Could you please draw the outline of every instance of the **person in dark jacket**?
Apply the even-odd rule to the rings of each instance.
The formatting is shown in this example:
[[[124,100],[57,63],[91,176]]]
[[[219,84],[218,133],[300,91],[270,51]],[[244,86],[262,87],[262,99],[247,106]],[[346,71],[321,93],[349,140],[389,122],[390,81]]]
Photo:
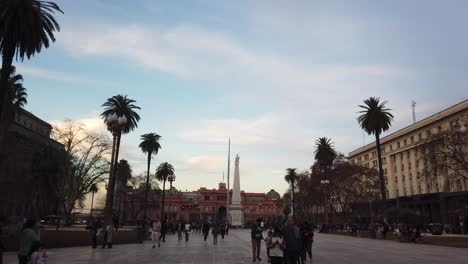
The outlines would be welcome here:
[[[167,219],[163,219],[165,220],[161,221],[161,235],[160,233],[159,241],[166,242],[165,239],[166,234],[168,230],[168,228]]]
[[[301,226],[302,246],[302,250],[301,255],[302,263],[305,263],[307,259],[307,254],[309,257],[309,259],[312,259],[312,246],[314,235],[313,229],[312,228],[308,222],[303,222],[305,223]]]
[[[295,218],[293,216],[289,216],[288,220],[287,225],[283,230],[283,237],[285,245],[284,254],[285,264],[295,264],[299,263],[300,256],[302,247],[302,238],[299,227],[296,224]]]
[[[263,239],[262,229],[261,224],[262,220],[260,219],[261,218],[257,219],[256,224],[253,225],[251,231],[252,253],[253,253],[253,263],[257,260],[261,261],[260,254],[261,242]]]
[[[202,226],[202,230],[204,237],[204,241],[206,241],[209,233],[210,227],[210,225],[208,221],[205,221]]]

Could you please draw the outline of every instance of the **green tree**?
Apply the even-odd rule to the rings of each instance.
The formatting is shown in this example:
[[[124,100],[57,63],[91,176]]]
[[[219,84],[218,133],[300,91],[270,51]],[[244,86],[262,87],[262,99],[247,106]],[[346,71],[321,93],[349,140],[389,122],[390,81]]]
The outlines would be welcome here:
[[[164,212],[165,194],[165,182],[166,182],[169,175],[173,175],[174,173],[174,169],[172,165],[167,162],[164,162],[159,165],[156,171],[156,179],[163,182],[162,204],[161,209],[161,219],[164,219]]]
[[[55,42],[54,32],[60,30],[60,26],[53,16],[54,13],[59,12],[63,13],[57,4],[48,1],[32,0],[1,0],[0,5],[0,48],[2,55],[2,67],[0,81],[0,122],[3,115],[2,114],[5,110],[5,105],[8,104],[8,81],[14,56],[18,59],[24,60],[25,57],[29,59],[35,54],[40,52],[43,47],[48,48],[50,41]]]
[[[374,133],[376,140],[376,151],[377,149],[379,176],[381,197],[384,201],[386,198],[386,190],[383,172],[382,163],[381,151],[380,136],[383,132],[387,131],[390,127],[393,119],[393,115],[389,112],[391,109],[386,108],[387,101],[380,101],[380,98],[371,97],[363,101],[364,104],[359,106],[362,110],[358,112],[360,114],[357,118],[358,123],[363,130],[370,135]]]
[[[98,191],[98,188],[96,183],[95,183],[91,185],[89,189],[89,192],[91,192],[92,196],[91,202],[90,215],[92,215],[94,201],[94,197],[95,193],[99,192]]]
[[[333,165],[333,163],[337,156],[337,153],[334,148],[333,144],[330,139],[325,137],[322,137],[316,140],[316,142],[315,159],[318,163],[324,173]]]
[[[117,163],[119,154],[121,137],[123,132],[125,134],[137,128],[140,117],[136,111],[142,108],[135,105],[135,100],[129,98],[125,95],[116,95],[107,99],[107,101],[103,104],[104,110],[101,115],[109,130],[111,130],[113,134],[113,146],[109,179],[109,186],[106,198],[105,217],[107,222],[111,221],[112,214],[115,183],[115,176],[117,173]],[[114,115],[126,119],[126,121],[122,128],[116,131],[112,129],[113,124],[108,123],[109,121],[109,117]],[[113,150],[115,145],[115,151]]]
[[[139,146],[142,151],[142,152],[147,154],[147,169],[145,193],[144,217],[144,219],[147,219],[147,200],[149,188],[150,165],[151,163],[152,154],[153,154],[157,155],[159,150],[161,146],[159,142],[161,136],[155,133],[149,133],[141,136],[141,142]]]
[[[297,182],[298,178],[298,176],[296,170],[298,169],[294,168],[289,168],[287,169],[286,170],[286,175],[284,176],[284,180],[291,185],[291,190],[292,196],[291,194],[292,206],[292,212],[294,216],[295,214],[295,200],[294,196],[295,188],[295,183]]]

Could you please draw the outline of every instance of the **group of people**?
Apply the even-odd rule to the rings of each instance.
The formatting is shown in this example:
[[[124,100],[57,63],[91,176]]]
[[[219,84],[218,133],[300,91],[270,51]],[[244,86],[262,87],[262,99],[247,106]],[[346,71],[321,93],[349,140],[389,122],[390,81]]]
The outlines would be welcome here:
[[[275,226],[272,231],[269,231],[267,237],[263,236],[263,223],[261,218],[256,220],[256,224],[252,226],[251,233],[252,248],[253,258],[253,262],[261,261],[260,254],[262,240],[266,241],[267,254],[269,262],[281,264],[280,263],[292,264],[307,263],[307,255],[311,263],[312,259],[312,245],[314,237],[313,229],[309,223],[305,222],[301,225],[297,225],[295,218],[290,216],[286,224],[283,227]]]
[[[188,243],[191,233],[202,233],[204,237],[204,241],[206,241],[211,230],[213,237],[213,244],[217,244],[217,239],[220,234],[223,240],[226,234],[228,234],[229,228],[227,221],[211,222],[207,220],[200,222],[186,222],[181,219],[174,223],[170,223],[166,220],[161,220],[157,217],[152,220],[144,221],[139,221],[138,236],[139,242],[141,243],[148,238],[148,232],[153,244],[153,248],[161,246],[160,242],[165,242],[166,234],[169,233],[177,233],[178,241],[182,241],[185,237],[185,241]]]

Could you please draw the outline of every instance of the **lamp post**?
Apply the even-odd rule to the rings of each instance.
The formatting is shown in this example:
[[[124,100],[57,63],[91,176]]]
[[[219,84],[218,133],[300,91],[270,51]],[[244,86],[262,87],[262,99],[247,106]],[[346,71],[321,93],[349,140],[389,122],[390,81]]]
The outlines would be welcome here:
[[[326,180],[321,180],[320,183],[323,187],[324,186],[325,194],[325,198],[324,215],[324,221],[327,226],[328,224],[328,196],[327,189],[330,182],[328,179],[324,179]]]
[[[109,175],[108,187],[106,196],[105,213],[105,222],[110,225],[112,221],[113,210],[114,204],[115,182],[115,175],[116,177],[118,159],[120,138],[122,131],[125,127],[127,123],[127,119],[124,115],[119,117],[116,113],[114,113],[107,117],[105,122],[109,131],[113,134],[113,142],[111,160]]]
[[[172,174],[168,176],[168,180],[170,183],[169,195],[170,194],[171,194],[173,180],[174,182],[176,177],[174,174]],[[172,212],[173,214],[172,210],[171,203],[169,206],[169,215],[171,219],[172,217]]]

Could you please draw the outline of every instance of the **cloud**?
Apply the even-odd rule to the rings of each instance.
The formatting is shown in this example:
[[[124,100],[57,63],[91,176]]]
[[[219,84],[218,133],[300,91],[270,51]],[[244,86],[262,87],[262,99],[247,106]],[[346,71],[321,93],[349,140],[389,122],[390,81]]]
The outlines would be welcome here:
[[[188,170],[192,172],[203,174],[219,173],[219,172],[223,170],[219,168],[224,164],[225,160],[225,157],[213,156],[193,156],[184,161],[184,162],[181,168],[180,169],[181,171]]]
[[[62,72],[38,67],[19,65],[17,67],[19,73],[27,76],[31,76],[42,79],[61,82],[81,84],[106,85],[110,86],[113,85],[111,82],[100,80],[74,74],[69,74]]]

